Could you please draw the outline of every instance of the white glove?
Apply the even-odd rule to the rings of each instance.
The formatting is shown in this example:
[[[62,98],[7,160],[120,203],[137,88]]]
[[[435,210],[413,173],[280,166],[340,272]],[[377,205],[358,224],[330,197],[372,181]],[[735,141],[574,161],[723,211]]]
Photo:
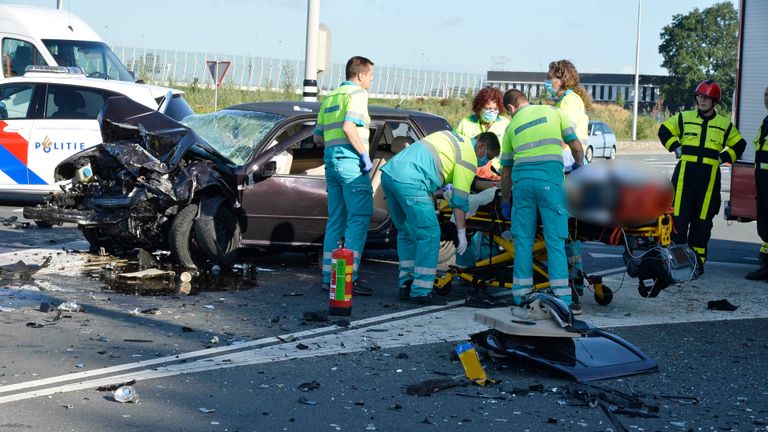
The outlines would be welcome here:
[[[682,146],[680,146],[676,148],[674,152],[677,159],[681,159],[680,158],[682,154]]]
[[[456,249],[456,253],[460,255],[464,253],[465,252],[467,248],[466,229],[459,229],[458,232],[458,239],[459,243],[457,248]]]

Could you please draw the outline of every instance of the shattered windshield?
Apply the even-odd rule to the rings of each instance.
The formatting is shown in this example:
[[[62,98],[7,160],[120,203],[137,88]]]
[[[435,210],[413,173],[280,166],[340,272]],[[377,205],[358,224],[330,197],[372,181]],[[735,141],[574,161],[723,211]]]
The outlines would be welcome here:
[[[193,130],[196,134],[205,140],[209,145],[236,165],[240,166],[244,164],[258,147],[266,135],[285,117],[277,114],[261,112],[234,110],[224,110],[214,113],[189,116],[183,119],[182,123]]]

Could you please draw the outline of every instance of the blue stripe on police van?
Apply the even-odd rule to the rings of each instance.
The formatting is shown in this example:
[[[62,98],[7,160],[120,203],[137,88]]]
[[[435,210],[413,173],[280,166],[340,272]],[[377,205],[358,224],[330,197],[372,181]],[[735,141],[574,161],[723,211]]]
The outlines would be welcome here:
[[[33,171],[29,168],[27,172],[29,184],[32,185],[44,185],[48,183],[40,177]]]
[[[18,184],[28,184],[27,171],[27,167],[18,159],[4,147],[0,145],[0,170]]]

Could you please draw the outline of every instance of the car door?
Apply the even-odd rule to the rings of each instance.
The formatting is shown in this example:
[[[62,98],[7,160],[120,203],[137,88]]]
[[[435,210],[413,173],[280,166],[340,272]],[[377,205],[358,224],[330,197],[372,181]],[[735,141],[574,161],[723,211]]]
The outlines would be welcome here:
[[[602,130],[599,122],[596,122],[591,125],[592,130],[590,132],[589,140],[588,144],[592,147],[593,151],[593,157],[602,157],[604,145],[604,139],[602,135]]]
[[[10,83],[0,85],[0,190],[13,192],[26,188],[30,183],[30,175],[28,167],[29,155],[32,146],[30,137],[35,120],[36,105],[35,101],[39,98],[40,86],[32,83]],[[41,181],[33,174],[32,183]]]
[[[305,246],[321,244],[327,218],[327,203],[323,156],[323,146],[316,145],[313,141],[314,120],[287,126],[257,159],[263,161],[259,166],[269,162],[276,162],[276,173],[266,178],[259,178],[258,172],[248,173],[248,181],[244,188],[242,204],[247,220],[247,224],[243,237],[243,244],[247,246],[273,247],[288,246]]]
[[[44,188],[50,189],[54,181],[53,174],[55,167],[64,159],[91,146],[101,143],[102,139],[98,123],[96,118],[106,99],[117,94],[103,90],[87,87],[58,84],[47,84],[44,96],[42,118],[35,123],[31,133],[29,165],[30,177],[34,174],[42,180],[39,184]]]

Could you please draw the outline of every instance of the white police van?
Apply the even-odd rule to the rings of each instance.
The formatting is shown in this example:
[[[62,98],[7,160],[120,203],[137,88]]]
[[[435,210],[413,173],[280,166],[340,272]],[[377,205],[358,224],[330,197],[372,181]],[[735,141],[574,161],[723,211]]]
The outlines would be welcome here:
[[[72,13],[64,10],[24,5],[8,5],[0,4],[0,80],[23,75],[28,65],[39,65],[80,67],[87,77],[135,82],[133,76],[109,47],[87,23]]]
[[[0,201],[11,202],[36,202],[55,189],[53,173],[58,163],[75,153],[102,142],[99,126],[96,118],[106,99],[113,96],[126,96],[148,107],[161,110],[170,117],[179,120],[193,113],[180,91],[149,85],[123,81],[88,78],[80,69],[55,66],[27,66],[25,75],[0,81]]]

